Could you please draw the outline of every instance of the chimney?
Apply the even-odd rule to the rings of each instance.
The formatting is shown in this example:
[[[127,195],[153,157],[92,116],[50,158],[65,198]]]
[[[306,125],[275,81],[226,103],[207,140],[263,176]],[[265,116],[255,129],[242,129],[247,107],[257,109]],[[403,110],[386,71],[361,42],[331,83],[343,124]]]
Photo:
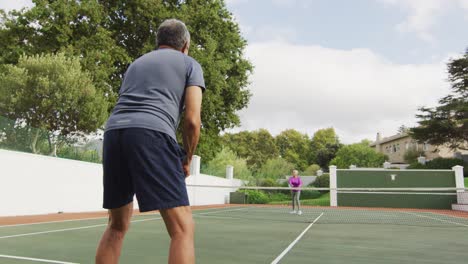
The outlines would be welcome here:
[[[376,138],[376,142],[380,142],[382,140],[382,136],[380,132],[378,132]]]

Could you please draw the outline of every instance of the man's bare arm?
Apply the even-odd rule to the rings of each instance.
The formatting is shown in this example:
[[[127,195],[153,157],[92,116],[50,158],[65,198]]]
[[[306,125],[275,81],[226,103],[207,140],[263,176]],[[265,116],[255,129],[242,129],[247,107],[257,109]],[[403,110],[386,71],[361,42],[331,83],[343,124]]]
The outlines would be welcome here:
[[[183,123],[183,140],[184,148],[187,154],[187,156],[184,162],[184,170],[187,177],[190,173],[190,164],[193,156],[197,147],[200,135],[201,121],[201,113],[202,93],[202,89],[197,86],[190,86],[186,88],[185,95],[185,117]]]

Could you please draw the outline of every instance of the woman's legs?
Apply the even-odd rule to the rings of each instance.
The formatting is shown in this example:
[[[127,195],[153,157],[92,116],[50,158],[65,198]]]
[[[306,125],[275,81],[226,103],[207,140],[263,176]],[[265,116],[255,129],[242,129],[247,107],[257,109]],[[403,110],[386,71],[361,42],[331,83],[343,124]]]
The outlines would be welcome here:
[[[298,211],[300,211],[300,191],[297,191],[295,194],[296,203]]]

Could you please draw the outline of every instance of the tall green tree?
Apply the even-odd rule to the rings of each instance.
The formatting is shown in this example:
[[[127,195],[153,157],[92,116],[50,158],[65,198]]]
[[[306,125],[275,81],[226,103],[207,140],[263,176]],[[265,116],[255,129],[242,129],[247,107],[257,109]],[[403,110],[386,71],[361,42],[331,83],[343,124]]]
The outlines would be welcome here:
[[[344,146],[337,152],[336,157],[329,164],[334,165],[341,169],[346,169],[353,165],[360,167],[375,168],[382,167],[382,164],[385,162],[386,158],[384,154],[376,152],[375,150],[365,143],[361,143],[363,142]]]
[[[277,146],[276,147],[274,138],[266,129],[260,129],[260,130],[249,132],[248,130],[233,134],[227,134],[223,135],[223,145],[227,146],[235,152],[240,157],[247,159],[247,163],[249,167],[253,172],[257,172],[267,160],[278,157],[279,153]]]
[[[258,181],[259,180],[267,178],[276,180],[282,178],[287,175],[291,175],[292,170],[295,169],[295,165],[282,158],[275,158],[267,161],[257,173],[256,173],[255,177]]]
[[[226,177],[226,166],[230,165],[234,167],[234,178],[250,181],[252,181],[252,172],[248,168],[245,159],[240,158],[231,150],[227,148],[223,148],[214,158],[207,163],[207,165],[203,171],[203,173],[216,176],[222,177]]]
[[[251,63],[244,58],[244,50],[247,44],[246,40],[242,38],[238,25],[222,0],[138,0],[134,1],[120,0],[33,0],[35,6],[28,10],[14,11],[7,15],[3,16],[0,29],[0,63],[15,63],[21,54],[35,54],[43,52],[63,52],[81,57],[82,66],[91,72],[93,82],[98,91],[105,95],[110,103],[110,110],[115,102],[123,74],[131,61],[151,50],[155,49],[155,32],[162,21],[168,18],[179,18],[185,22],[191,33],[191,42],[190,55],[199,61],[203,68],[207,90],[204,95],[202,118],[203,127],[201,140],[197,153],[207,160],[213,158],[221,147],[219,133],[228,128],[232,128],[240,123],[237,111],[247,106],[251,94],[246,88],[252,67]]]
[[[107,116],[107,103],[103,95],[97,92],[90,75],[81,69],[79,58],[74,57],[70,58],[61,53],[56,55],[49,54],[30,56],[21,56],[17,65],[6,65],[0,76],[0,115],[31,128],[36,128],[31,140],[31,149],[33,153],[37,153],[37,144],[41,131],[47,131],[49,137],[67,137],[94,132],[104,121]]]
[[[319,164],[322,168],[326,169],[330,161],[335,157],[336,153],[341,146],[339,139],[334,129],[335,128],[327,128],[321,129],[315,132],[311,140],[310,147],[309,159],[309,163],[314,163]]]
[[[424,107],[420,109],[420,113],[416,115],[419,120],[419,126],[411,129],[411,136],[420,142],[426,142],[437,146],[446,144],[453,149],[461,149],[468,150],[468,58],[468,48],[462,57],[451,60],[448,65],[449,82],[450,80],[452,93],[439,100],[439,106],[432,108]]]
[[[307,166],[309,164],[308,159],[310,148],[310,141],[308,136],[297,131],[293,129],[289,129],[282,132],[276,136],[276,144],[279,150],[279,152],[282,158],[295,165],[298,170],[304,170]]]

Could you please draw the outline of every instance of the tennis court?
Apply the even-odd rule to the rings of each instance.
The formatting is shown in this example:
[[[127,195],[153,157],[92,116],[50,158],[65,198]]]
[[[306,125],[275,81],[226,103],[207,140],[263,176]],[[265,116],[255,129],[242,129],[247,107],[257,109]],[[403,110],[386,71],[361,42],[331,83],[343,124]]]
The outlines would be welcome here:
[[[355,208],[303,207],[304,215],[289,214],[289,207],[271,205],[233,205],[193,210],[196,223],[196,243],[197,263],[394,263],[466,263],[468,259],[468,214],[445,210],[422,210]],[[93,263],[96,245],[105,227],[107,218],[102,218],[60,221],[46,223],[0,226],[0,263]],[[121,263],[166,263],[169,241],[164,225],[158,213],[134,216],[132,225],[125,242]]]

